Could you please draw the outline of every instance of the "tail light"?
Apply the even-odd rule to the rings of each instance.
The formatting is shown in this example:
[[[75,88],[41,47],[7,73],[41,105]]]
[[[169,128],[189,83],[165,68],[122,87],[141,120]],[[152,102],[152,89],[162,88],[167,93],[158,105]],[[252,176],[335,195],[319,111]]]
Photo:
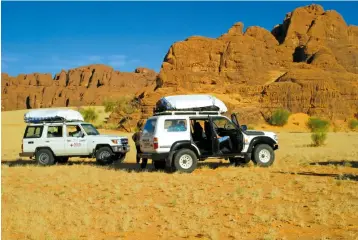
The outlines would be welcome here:
[[[154,137],[153,140],[153,145],[154,149],[158,149],[159,144],[158,143],[158,138]]]

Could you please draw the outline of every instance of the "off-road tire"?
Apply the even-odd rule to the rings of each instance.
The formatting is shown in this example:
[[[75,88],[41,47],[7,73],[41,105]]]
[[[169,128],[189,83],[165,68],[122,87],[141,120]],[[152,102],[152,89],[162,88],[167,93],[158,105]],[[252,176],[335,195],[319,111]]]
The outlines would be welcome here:
[[[173,162],[174,168],[174,170],[181,172],[187,173],[191,173],[192,172],[196,169],[198,160],[197,157],[193,151],[189,149],[180,149],[174,156]]]
[[[101,165],[105,165],[112,164],[114,160],[115,156],[112,151],[111,148],[107,147],[101,147],[96,151],[96,155],[95,153],[97,163]]]
[[[268,167],[272,165],[275,159],[275,154],[272,148],[272,147],[267,144],[260,144],[256,146],[255,147],[253,153],[253,159],[252,159],[255,165],[262,167]]]
[[[250,159],[241,158],[237,157],[239,158],[229,158],[230,164],[232,166],[242,166],[248,164],[250,161]]]
[[[63,164],[68,163],[69,157],[57,157],[55,158],[57,163]]]
[[[54,165],[55,163],[55,158],[51,150],[47,149],[40,149],[36,152],[35,156],[36,162],[40,165],[45,166]]]
[[[162,170],[166,168],[166,162],[164,161],[156,161],[152,160],[154,161],[152,162],[155,169],[160,170]]]

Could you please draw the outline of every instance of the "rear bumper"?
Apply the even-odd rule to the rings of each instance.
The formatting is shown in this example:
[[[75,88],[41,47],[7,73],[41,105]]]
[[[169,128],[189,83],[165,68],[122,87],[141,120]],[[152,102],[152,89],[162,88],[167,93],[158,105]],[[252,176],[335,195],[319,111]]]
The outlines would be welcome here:
[[[130,151],[130,146],[128,145],[125,146],[121,145],[117,145],[115,146],[111,146],[113,152],[116,153],[126,153]]]
[[[18,156],[23,157],[34,157],[35,153],[29,152],[22,152],[18,154],[20,155]]]
[[[157,161],[162,160],[160,161],[165,161],[165,160],[169,155],[169,153],[138,153],[138,156],[141,158],[151,159]]]

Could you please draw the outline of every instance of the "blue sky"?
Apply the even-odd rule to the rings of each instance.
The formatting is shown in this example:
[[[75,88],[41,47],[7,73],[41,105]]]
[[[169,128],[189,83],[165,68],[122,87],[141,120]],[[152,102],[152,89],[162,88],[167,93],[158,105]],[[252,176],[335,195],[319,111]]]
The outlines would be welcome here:
[[[2,2],[1,15],[2,26],[1,31],[1,43],[2,71],[14,76],[20,73],[43,72],[55,74],[62,69],[67,69],[89,64],[98,63],[108,64],[120,71],[132,71],[139,66],[147,67],[159,71],[163,59],[172,43],[183,40],[192,35],[198,35],[216,38],[227,31],[236,22],[242,21],[246,27],[256,25],[270,30],[277,24],[282,23],[286,13],[299,6],[307,5],[311,2],[299,2]],[[357,16],[358,2],[317,2],[326,9],[334,9],[341,13],[348,24],[358,25],[358,20]]]

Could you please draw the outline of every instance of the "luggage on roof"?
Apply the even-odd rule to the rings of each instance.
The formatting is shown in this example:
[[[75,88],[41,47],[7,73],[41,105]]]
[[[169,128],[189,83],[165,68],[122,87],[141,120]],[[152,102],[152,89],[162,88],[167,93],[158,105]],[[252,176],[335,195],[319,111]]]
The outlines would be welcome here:
[[[84,121],[83,116],[77,111],[70,109],[37,109],[27,112],[24,116],[24,121],[27,123],[31,123],[52,122],[64,122],[69,121],[67,122],[74,121]]]
[[[227,112],[227,108],[225,104],[220,100],[215,97],[210,95],[200,94],[195,94],[191,95],[178,95],[168,96],[164,97],[157,101],[156,106],[154,110],[155,113],[167,111],[217,111],[221,113]]]

